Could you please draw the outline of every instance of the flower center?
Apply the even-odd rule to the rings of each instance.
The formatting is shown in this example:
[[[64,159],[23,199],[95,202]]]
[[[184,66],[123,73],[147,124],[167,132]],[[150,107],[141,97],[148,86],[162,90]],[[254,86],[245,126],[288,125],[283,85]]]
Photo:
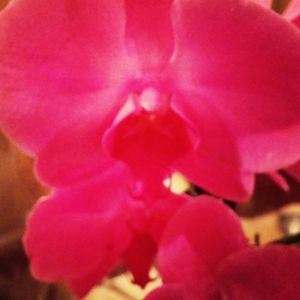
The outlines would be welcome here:
[[[160,93],[157,90],[148,88],[143,91],[139,94],[134,94],[130,95],[127,102],[120,111],[112,126],[105,135],[104,144],[110,155],[116,159],[124,161],[130,168],[134,176],[143,182],[161,185],[167,174],[172,163],[184,156],[194,148],[191,136],[191,130],[188,125],[170,106],[171,96],[165,93]]]

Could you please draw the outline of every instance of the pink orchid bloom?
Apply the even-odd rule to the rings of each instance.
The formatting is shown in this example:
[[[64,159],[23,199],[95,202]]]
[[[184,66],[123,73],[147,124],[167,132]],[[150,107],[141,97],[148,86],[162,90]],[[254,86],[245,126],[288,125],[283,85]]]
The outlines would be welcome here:
[[[164,285],[149,295],[145,300],[216,300],[220,299],[241,300],[272,300],[299,299],[300,295],[299,283],[300,277],[300,249],[290,246],[269,245],[260,248],[248,245],[247,240],[237,217],[225,204],[203,195],[198,201],[191,202],[181,207],[170,221],[167,226],[161,241],[159,256],[159,266],[164,281]]]
[[[141,285],[147,280],[147,271],[155,253],[158,241],[167,221],[185,200],[171,194],[162,183],[173,171],[180,171],[196,184],[217,195],[236,200],[244,200],[252,193],[255,173],[272,171],[293,163],[299,158],[300,140],[295,137],[300,135],[300,33],[290,24],[275,14],[250,1],[230,0],[144,0],[54,0],[12,0],[0,14],[0,126],[24,151],[35,158],[36,173],[43,182],[55,189],[52,194],[38,204],[30,216],[24,241],[33,272],[38,278],[49,281],[66,280],[79,295],[84,294],[123,258]]]
[[[299,156],[300,140],[295,138],[300,132],[299,67],[300,34],[288,22],[250,1],[229,0],[221,1],[160,1],[159,5],[154,1],[95,1],[84,3],[65,0],[50,5],[43,1],[12,0],[1,15],[1,74],[1,92],[0,123],[5,132],[30,154],[36,157],[36,168],[40,179],[52,186],[62,187],[98,174],[104,168],[118,160],[129,166],[134,177],[141,181],[142,189],[155,194],[159,192],[162,180],[175,170],[182,172],[193,182],[213,193],[231,199],[245,199],[253,190],[254,173],[272,171],[296,161]]]

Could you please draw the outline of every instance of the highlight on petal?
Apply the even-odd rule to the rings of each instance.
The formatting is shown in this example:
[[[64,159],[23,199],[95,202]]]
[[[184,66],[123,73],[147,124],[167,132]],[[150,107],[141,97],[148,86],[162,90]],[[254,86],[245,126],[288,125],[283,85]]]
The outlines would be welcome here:
[[[136,0],[125,0],[126,16],[127,20],[126,25],[127,44],[129,52],[136,56],[140,65],[142,71],[161,71],[168,64],[174,49],[174,36],[171,15],[171,6],[174,0],[159,0],[161,1],[151,0],[142,1]]]
[[[41,0],[11,0],[8,6],[1,12],[0,19],[1,24],[0,33],[0,78],[1,86],[0,125],[2,129],[30,154],[41,151],[48,142],[62,129],[66,130],[67,125],[92,107],[99,113],[99,125],[107,115],[117,104],[117,98],[107,100],[100,92],[112,87],[117,92],[119,85],[130,72],[130,64],[129,59],[126,55],[124,38],[125,24],[125,12],[121,1],[113,0],[91,0],[86,3],[78,0],[47,1]]]
[[[298,75],[300,71],[300,33],[297,28],[278,15],[250,1],[229,0],[221,1],[217,0],[191,1],[178,0],[174,6],[174,12],[177,49],[173,62],[172,74],[183,93],[190,91],[198,95],[198,99],[205,99],[217,111],[236,143],[236,150],[242,169],[251,172],[267,172],[283,167],[296,161],[299,156],[300,140],[295,138],[300,135],[300,79]],[[196,111],[200,111],[202,102],[193,98],[188,104]],[[199,105],[199,109],[194,108]]]
[[[99,177],[91,179],[76,186],[67,187],[56,191],[51,195],[39,202],[32,212],[28,220],[24,241],[26,251],[31,261],[31,269],[34,275],[41,280],[51,281],[63,280],[72,283],[81,278],[86,279],[81,283],[85,286],[93,285],[101,280],[115,265],[119,260],[121,255],[127,248],[132,236],[126,223],[127,216],[124,212],[126,202],[122,169],[116,166]]]
[[[285,11],[284,12],[284,16],[290,20],[295,21],[300,17],[300,1],[298,0],[291,0],[288,5]]]
[[[272,2],[272,0],[251,0],[254,2],[263,6],[267,8],[271,8]]]
[[[251,248],[241,251],[230,256],[221,263],[217,272],[217,280],[223,295],[225,299],[231,299],[235,300],[242,299],[254,299],[258,300],[269,299],[276,299],[280,300],[289,299],[298,299],[300,296],[299,284],[300,278],[300,250],[292,246],[278,246],[273,245],[260,248]]]

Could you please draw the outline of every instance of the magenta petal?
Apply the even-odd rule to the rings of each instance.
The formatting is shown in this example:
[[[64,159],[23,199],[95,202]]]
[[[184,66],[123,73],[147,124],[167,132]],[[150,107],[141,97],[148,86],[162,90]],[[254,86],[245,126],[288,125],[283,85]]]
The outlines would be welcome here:
[[[174,0],[148,0],[144,1],[136,0],[125,0],[127,23],[127,40],[129,52],[137,56],[141,69],[145,71],[159,71],[168,64],[174,47],[174,41],[171,14],[171,5]]]
[[[99,174],[102,170],[110,167],[113,162],[111,158],[104,152],[101,139],[104,133],[113,120],[114,114],[109,112],[110,109],[114,111],[118,109],[118,102],[115,93],[102,93],[99,98],[91,101],[82,112],[77,114],[76,119],[68,123],[68,125],[57,133],[53,139],[47,142],[47,144],[41,151],[37,153],[36,168],[37,173],[42,181],[49,185],[56,186],[60,186],[69,184],[73,184],[77,181],[84,179],[90,176]]]
[[[143,287],[150,281],[149,274],[150,269],[153,264],[154,260],[157,250],[157,246],[153,239],[149,236],[144,234],[137,234],[133,240],[130,246],[125,253],[124,256],[125,263],[129,271],[133,274],[134,278],[134,283],[136,283]]]
[[[116,258],[112,256],[108,256],[103,260],[102,260],[100,264],[95,266],[95,270],[92,271],[86,275],[81,277],[75,278],[70,279],[68,283],[68,284],[70,288],[80,299],[86,295],[93,287],[100,284],[101,283],[101,279],[108,274],[113,271],[113,267],[117,266],[116,265]]]
[[[175,6],[175,27],[178,46],[173,64],[173,73],[183,90],[191,90],[199,95],[199,108],[202,97],[216,108],[235,140],[243,169],[255,172],[263,172],[273,170],[295,162],[299,156],[300,150],[300,139],[294,138],[300,135],[300,88],[300,55],[300,33],[297,28],[272,12],[250,1],[228,0],[183,1],[178,0]],[[190,106],[195,108],[195,103],[191,98]]]
[[[181,95],[175,98],[173,103],[174,109],[190,122],[194,125],[194,129],[197,130],[200,137],[200,142],[195,151],[190,153],[177,162],[174,167],[187,176],[193,183],[198,185],[210,192],[223,198],[241,201],[247,199],[253,191],[254,183],[254,175],[250,172],[246,172],[241,169],[240,157],[236,146],[234,138],[219,114],[218,110],[211,106],[206,97],[201,97],[192,93],[188,93],[185,95]]]
[[[93,0],[87,2],[68,0],[54,1],[50,2],[41,0],[15,0],[10,3],[0,16],[1,27],[0,32],[0,79],[1,85],[0,126],[26,150],[30,153],[38,152],[63,128],[92,107],[99,112],[99,123],[101,123],[110,109],[115,106],[116,98],[106,101],[99,92],[111,87],[116,90],[119,84],[128,74],[129,63],[125,53],[124,31],[125,11],[120,1],[112,0],[105,0],[101,1]]]
[[[100,270],[102,266],[106,272],[109,267],[105,262],[109,261],[113,266],[130,243],[131,235],[126,225],[126,216],[123,212],[126,202],[124,190],[123,175],[121,168],[116,167],[106,172],[102,176],[73,187],[58,190],[52,195],[37,204],[29,217],[24,242],[27,253],[31,261],[31,269],[36,277],[46,281],[64,280],[69,281],[80,277],[84,277],[95,270],[98,265]]]
[[[155,290],[148,295],[147,296],[144,300],[186,300],[186,298],[184,298],[183,291],[182,287],[178,284],[167,284],[162,287]]]
[[[180,209],[170,221],[165,230],[160,247],[159,258],[159,263],[162,276],[166,282],[174,282],[193,281],[202,276],[209,280],[208,273],[214,271],[218,263],[228,255],[244,248],[248,245],[237,217],[230,209],[216,199],[207,196],[203,196],[192,202],[189,202]],[[178,272],[178,265],[183,273]]]
[[[224,299],[228,299],[237,300],[241,299],[250,300],[269,300],[274,299],[278,300],[293,299],[300,299],[300,293],[299,285],[300,279],[300,251],[298,248],[289,246],[267,246],[263,248],[251,248],[232,255],[222,262],[217,273],[218,283],[223,292]]]

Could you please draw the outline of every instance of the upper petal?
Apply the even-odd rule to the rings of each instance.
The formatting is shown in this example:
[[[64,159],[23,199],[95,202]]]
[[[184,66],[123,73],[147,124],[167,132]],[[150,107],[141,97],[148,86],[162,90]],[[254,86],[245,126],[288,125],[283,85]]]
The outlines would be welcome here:
[[[293,162],[299,157],[300,139],[294,138],[300,135],[300,54],[300,33],[297,28],[276,14],[250,1],[228,0],[223,1],[213,0],[192,1],[178,0],[175,6],[176,41],[177,45],[176,55],[173,62],[173,75],[182,89],[192,90],[205,97],[209,103],[215,107],[232,133],[236,142],[242,168],[254,172],[273,170]],[[191,101],[189,105],[195,108],[195,103]]]
[[[183,289],[181,285],[179,284],[167,284],[155,290],[148,295],[146,297],[144,300],[185,300],[183,293]]]
[[[222,262],[217,273],[218,282],[225,299],[229,299],[236,300],[240,299],[251,300],[267,300],[276,299],[280,300],[289,299],[298,299],[300,296],[299,284],[300,276],[300,251],[298,248],[289,246],[267,246],[263,248],[251,248],[244,250],[229,257]]]
[[[134,56],[138,58],[141,70],[149,72],[156,71],[154,72],[161,71],[168,63],[174,50],[174,40],[171,16],[171,6],[174,0],[162,0],[158,1],[154,0],[146,0],[142,1],[138,0],[125,0],[126,13],[126,26],[127,44],[129,52]]]
[[[125,52],[124,29],[125,18],[124,9],[121,1],[113,0],[105,0],[101,1],[93,0],[86,2],[65,0],[61,1],[19,0],[12,0],[6,8],[1,12],[0,21],[0,80],[1,84],[0,93],[1,100],[0,111],[0,126],[26,150],[30,153],[35,153],[39,151],[63,128],[85,110],[93,106],[99,113],[99,123],[116,103],[117,97],[106,103],[98,92],[111,87],[116,88],[128,73],[129,62]]]
[[[84,285],[92,284],[85,279],[90,277],[95,285],[95,277],[89,275],[96,272],[98,281],[114,266],[128,246],[131,238],[131,234],[127,226],[124,210],[126,203],[126,193],[124,193],[124,184],[122,167],[116,166],[101,176],[72,187],[57,190],[53,194],[39,202],[32,212],[28,220],[24,241],[26,251],[31,261],[31,269],[37,278],[47,281],[65,280],[70,283],[79,278],[85,278]]]

